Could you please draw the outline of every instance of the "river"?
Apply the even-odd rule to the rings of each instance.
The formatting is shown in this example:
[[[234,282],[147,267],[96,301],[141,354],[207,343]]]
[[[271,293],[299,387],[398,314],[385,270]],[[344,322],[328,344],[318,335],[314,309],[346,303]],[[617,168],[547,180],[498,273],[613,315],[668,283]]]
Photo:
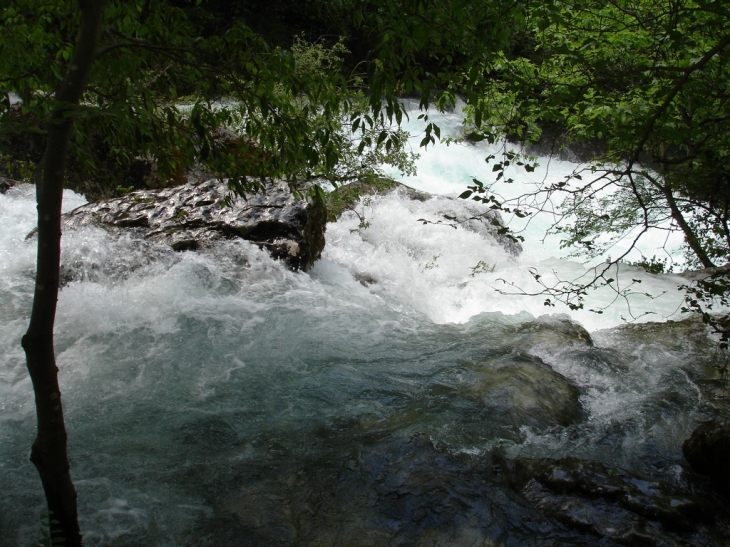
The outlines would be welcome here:
[[[81,524],[86,546],[291,545],[614,545],[609,541],[541,515],[505,474],[515,459],[572,456],[597,461],[680,486],[686,482],[680,445],[697,423],[717,410],[707,391],[713,377],[714,351],[701,322],[669,321],[681,301],[677,276],[653,276],[627,266],[628,278],[642,279],[640,292],[600,313],[544,307],[544,298],[511,295],[506,281],[527,290],[534,281],[528,269],[564,276],[581,276],[586,266],[560,257],[557,244],[529,237],[518,257],[478,230],[422,223],[468,207],[455,198],[472,176],[489,177],[482,146],[441,146],[422,154],[417,177],[404,182],[438,196],[422,202],[396,194],[373,197],[357,206],[368,227],[352,212],[328,226],[326,252],[309,273],[294,273],[250,243],[230,240],[205,251],[177,253],[89,227],[63,235],[63,277],[56,326],[56,347],[68,429],[72,475],[78,491]],[[34,225],[33,188],[18,185],[0,199],[0,546],[36,546],[45,502],[37,473],[27,459],[35,428],[34,404],[20,339],[26,329],[32,296],[35,243],[24,238]],[[596,291],[586,308],[601,308],[616,298],[612,291]],[[63,206],[67,212],[85,201],[67,190]],[[574,167],[559,163],[555,177]]]

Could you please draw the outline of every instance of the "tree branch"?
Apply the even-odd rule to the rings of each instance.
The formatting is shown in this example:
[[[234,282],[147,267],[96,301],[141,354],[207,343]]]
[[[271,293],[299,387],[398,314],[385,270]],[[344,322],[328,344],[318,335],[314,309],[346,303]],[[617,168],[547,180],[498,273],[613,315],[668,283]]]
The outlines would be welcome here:
[[[710,60],[727,46],[730,42],[730,36],[724,36],[716,45],[704,54],[700,60],[684,70],[684,74],[676,83],[660,106],[649,120],[645,128],[633,153],[628,162],[628,169],[631,169],[636,162],[651,134],[657,121],[668,108],[676,96],[681,90],[694,72],[702,69]]]

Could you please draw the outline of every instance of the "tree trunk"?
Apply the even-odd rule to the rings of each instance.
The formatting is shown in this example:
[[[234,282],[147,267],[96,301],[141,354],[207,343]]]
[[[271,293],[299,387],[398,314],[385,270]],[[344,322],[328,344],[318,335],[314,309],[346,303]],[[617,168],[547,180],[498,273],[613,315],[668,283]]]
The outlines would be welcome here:
[[[660,188],[666,199],[671,211],[672,217],[682,230],[685,236],[685,240],[697,257],[703,268],[711,268],[716,266],[710,259],[695,233],[686,221],[675,200],[669,184],[665,182]]]
[[[77,515],[76,492],[71,480],[67,452],[67,436],[65,428],[55,359],[53,333],[59,286],[61,230],[61,208],[65,162],[73,121],[74,109],[78,107],[96,55],[96,47],[101,27],[104,0],[77,0],[81,13],[80,31],[69,68],[55,95],[55,103],[48,128],[42,176],[37,185],[38,236],[37,266],[34,297],[29,328],[22,341],[35,396],[37,420],[37,436],[32,446],[31,459],[40,475],[52,521],[58,522],[51,525],[51,538],[67,547],[81,546],[82,542]]]

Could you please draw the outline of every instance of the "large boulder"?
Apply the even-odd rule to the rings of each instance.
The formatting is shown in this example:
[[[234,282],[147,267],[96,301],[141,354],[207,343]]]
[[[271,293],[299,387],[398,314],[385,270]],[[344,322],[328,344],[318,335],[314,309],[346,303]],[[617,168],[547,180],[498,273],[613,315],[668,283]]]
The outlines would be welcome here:
[[[203,182],[192,182],[179,187],[134,192],[124,197],[85,205],[64,216],[62,229],[67,230],[90,225],[99,226],[112,231],[127,230],[146,240],[168,245],[178,251],[195,249],[208,246],[213,242],[222,239],[243,238],[267,249],[273,257],[284,260],[291,269],[307,271],[320,256],[325,244],[324,235],[327,217],[316,205],[308,200],[294,196],[285,182],[275,181],[268,184],[265,192],[245,197],[233,196],[226,182],[214,179]]]
[[[715,488],[726,495],[730,495],[730,421],[716,419],[702,423],[682,445],[683,454],[692,467],[693,470],[702,475],[706,475],[712,478]]]
[[[538,431],[558,426],[564,427],[580,421],[586,416],[580,401],[580,391],[574,383],[554,370],[538,357],[525,354],[512,354],[501,358],[484,360],[472,388],[472,394],[482,400],[486,411],[483,417],[497,424],[519,428],[526,425]]]

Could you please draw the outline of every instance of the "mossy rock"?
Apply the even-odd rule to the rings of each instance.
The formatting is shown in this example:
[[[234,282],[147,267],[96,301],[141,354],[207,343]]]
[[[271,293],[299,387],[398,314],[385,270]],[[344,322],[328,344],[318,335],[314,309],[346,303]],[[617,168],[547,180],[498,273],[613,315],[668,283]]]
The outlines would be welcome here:
[[[333,222],[337,221],[344,211],[355,206],[363,196],[388,193],[403,185],[389,178],[381,177],[372,177],[360,181],[356,181],[339,187],[326,195],[325,203],[327,210],[328,221]]]

